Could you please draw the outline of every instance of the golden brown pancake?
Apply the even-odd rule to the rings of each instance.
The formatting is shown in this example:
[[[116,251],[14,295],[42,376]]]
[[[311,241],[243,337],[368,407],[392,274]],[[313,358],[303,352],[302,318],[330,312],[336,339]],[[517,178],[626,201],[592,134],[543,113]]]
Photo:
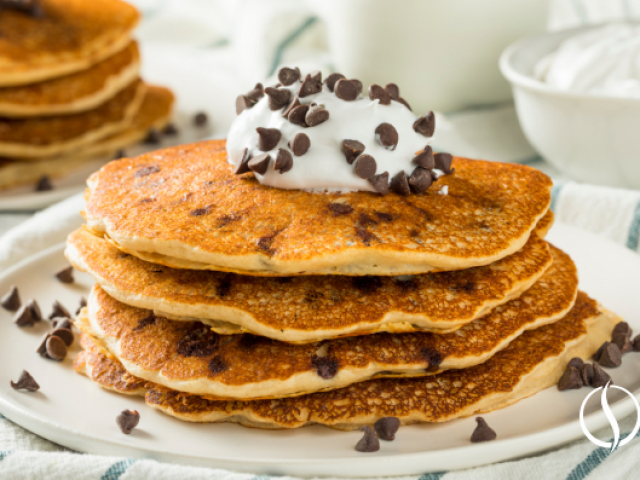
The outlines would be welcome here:
[[[59,115],[75,113],[92,109],[97,107],[111,98],[118,92],[137,79],[140,65],[138,48],[136,42],[131,42],[128,47],[86,70],[60,77],[33,84],[11,87],[0,88],[0,117],[25,117]]]
[[[44,174],[53,179],[62,177],[91,161],[101,157],[112,158],[117,151],[143,140],[151,129],[161,130],[168,124],[171,115],[174,97],[170,90],[162,87],[147,85],[142,105],[134,117],[130,127],[125,131],[103,139],[82,149],[63,156],[28,162],[8,159],[0,159],[0,190],[22,185],[35,184]]]
[[[87,350],[79,354],[74,363],[75,370],[86,375],[103,387],[124,393],[139,394],[146,389],[145,399],[147,404],[179,419],[194,422],[233,422],[252,427],[265,428],[298,428],[306,425],[319,424],[341,429],[353,429],[372,424],[381,417],[396,416],[404,424],[427,422],[442,422],[502,408],[517,402],[557,383],[570,359],[576,356],[587,360],[603,342],[610,339],[612,330],[620,318],[603,309],[593,300],[581,292],[574,307],[566,317],[555,323],[526,332],[485,363],[462,370],[451,370],[435,376],[397,379],[379,379],[355,384],[341,389],[291,398],[247,401],[229,400],[216,400],[173,390],[128,375],[116,359],[107,356],[87,340],[83,342]]]
[[[421,333],[399,334],[384,333],[350,337],[300,345],[293,345],[247,334],[219,336],[200,322],[177,322],[154,316],[151,311],[128,306],[115,300],[96,285],[89,299],[88,312],[76,320],[76,325],[122,363],[131,374],[176,390],[222,398],[277,398],[339,388],[380,376],[423,376],[451,369],[466,368],[484,362],[524,332],[559,320],[572,308],[576,297],[578,280],[575,267],[569,257],[554,248],[554,263],[534,286],[518,298],[498,307],[487,315],[452,333],[446,334]]]
[[[25,159],[37,159],[64,154],[90,145],[108,136],[122,132],[129,127],[144,98],[145,87],[142,81],[136,79],[107,102],[92,110],[75,114],[38,118],[12,119],[4,118],[0,119],[0,156],[17,157]]]
[[[383,197],[366,191],[341,194],[276,189],[259,184],[252,173],[238,176],[227,162],[223,141],[209,141],[165,149],[131,159],[124,159],[108,164],[90,178],[86,214],[89,227],[96,232],[105,233],[123,250],[145,260],[178,268],[207,269],[251,275],[280,276],[320,274],[360,275],[406,275],[438,270],[459,270],[492,263],[522,248],[536,224],[546,214],[550,201],[550,178],[527,166],[454,158],[455,174],[441,177],[436,183],[448,186],[448,196],[430,190],[423,194],[407,197],[392,193]]]
[[[44,15],[35,17],[22,12],[4,9],[0,15],[0,86],[25,85],[61,76],[86,69],[121,50],[130,42],[130,33],[138,22],[139,14],[134,7],[120,0],[40,0]]]
[[[487,313],[493,308],[517,297],[543,275],[553,260],[545,241],[534,234],[521,250],[488,266],[453,272],[443,272],[404,277],[354,277],[332,276],[258,277],[219,272],[175,269],[144,261],[120,251],[109,242],[84,229],[79,229],[68,237],[66,256],[75,267],[91,274],[107,293],[123,303],[155,311],[157,315],[178,320],[200,320],[222,334],[247,332],[291,343],[303,343],[349,335],[359,335],[384,331],[399,332],[423,330],[443,333],[455,330]]]
[[[545,238],[553,225],[555,220],[555,216],[552,210],[548,210],[546,214],[539,220],[535,227],[535,231],[541,238]]]

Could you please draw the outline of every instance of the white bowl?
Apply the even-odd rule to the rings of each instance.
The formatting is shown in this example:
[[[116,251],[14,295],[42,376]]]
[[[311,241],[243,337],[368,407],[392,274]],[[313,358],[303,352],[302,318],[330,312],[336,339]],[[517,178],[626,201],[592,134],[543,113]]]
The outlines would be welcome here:
[[[579,181],[622,187],[640,188],[640,98],[619,98],[592,94],[572,93],[553,88],[536,79],[533,74],[534,67],[541,58],[558,48],[562,40],[597,27],[592,26],[541,35],[524,39],[513,44],[504,51],[500,60],[500,68],[504,76],[511,82],[519,121],[526,136],[533,146],[544,158],[566,174]]]

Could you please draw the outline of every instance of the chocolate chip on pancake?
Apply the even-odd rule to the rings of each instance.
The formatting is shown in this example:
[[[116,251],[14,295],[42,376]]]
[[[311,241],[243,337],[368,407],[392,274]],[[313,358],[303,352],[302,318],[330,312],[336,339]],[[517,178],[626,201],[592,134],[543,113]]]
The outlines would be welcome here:
[[[16,325],[20,327],[28,326],[32,326],[36,323],[33,317],[32,312],[28,305],[24,305],[18,309],[14,316],[12,320]]]
[[[357,157],[364,152],[365,148],[364,144],[356,140],[344,140],[341,144],[341,150],[349,164],[352,164]]]
[[[430,171],[420,167],[417,167],[412,173],[408,180],[410,186],[414,191],[414,192],[419,194],[425,192],[432,184],[432,179]]]
[[[312,364],[316,369],[317,373],[321,378],[326,379],[330,379],[334,377],[337,373],[338,369],[338,361],[334,359],[327,357],[318,357],[316,354],[312,359]]]
[[[71,316],[68,310],[57,300],[55,300],[53,304],[52,311],[48,317],[51,320],[56,317],[65,317],[70,318]]]
[[[371,155],[365,154],[359,156],[356,161],[355,167],[355,171],[357,175],[361,178],[366,179],[370,179],[375,175],[377,168],[377,164],[374,158]]]
[[[387,441],[393,441],[398,430],[400,426],[400,420],[396,417],[384,417],[377,420],[374,424],[374,429],[378,436],[380,438]]]
[[[594,368],[592,364],[584,363],[580,369],[579,369],[583,385],[588,386],[592,386],[593,384],[594,372]]]
[[[388,149],[393,150],[395,149],[398,143],[399,138],[397,130],[391,124],[387,123],[381,123],[375,130],[375,138],[378,143],[382,146]]]
[[[355,210],[350,205],[342,203],[330,203],[329,202],[328,207],[332,212],[334,217],[335,216],[346,215],[351,213]]]
[[[593,376],[591,386],[595,388],[602,387],[606,386],[607,383],[611,381],[611,377],[596,363],[592,364],[593,370]]]
[[[208,364],[208,368],[211,373],[216,374],[220,373],[226,369],[227,365],[222,358],[218,357],[214,357]]]
[[[81,297],[79,302],[79,306],[77,310],[75,311],[75,315],[77,316],[83,308],[87,306],[87,302],[86,298],[82,297]]]
[[[298,97],[303,98],[310,95],[316,94],[322,91],[322,83],[318,79],[319,72],[313,76],[311,74],[307,74],[302,84],[298,93]]]
[[[276,153],[275,160],[274,169],[279,171],[282,174],[287,172],[291,170],[293,166],[293,158],[291,154],[288,150],[280,148]]]
[[[283,117],[288,119],[289,115],[294,108],[300,105],[301,105],[300,101],[298,97],[294,97],[289,103],[287,107],[284,110],[282,114]]]
[[[579,370],[583,367],[584,363],[582,359],[578,357],[574,357],[568,362],[567,367],[571,366]]]
[[[258,127],[256,130],[259,136],[258,145],[259,150],[264,152],[269,151],[275,148],[280,140],[282,135],[279,129],[273,128],[268,128]]]
[[[284,86],[289,86],[296,82],[300,80],[300,70],[297,68],[282,67],[277,74],[278,81]]]
[[[471,442],[474,443],[496,440],[497,436],[496,432],[488,426],[485,420],[481,417],[476,417],[477,426],[472,434],[471,438]]]
[[[610,368],[614,368],[620,366],[622,362],[622,356],[621,352],[619,348],[616,344],[612,343],[608,343],[603,350],[598,360],[599,365]]]
[[[330,116],[329,112],[324,107],[314,104],[310,106],[305,115],[305,122],[309,127],[313,127],[322,123],[328,120]]]
[[[249,161],[248,166],[251,170],[258,174],[263,175],[267,172],[271,158],[270,154],[264,153],[253,158]]]
[[[156,318],[155,314],[153,314],[138,320],[137,326],[133,328],[133,331],[139,331],[150,325],[155,325],[156,323]]]
[[[35,186],[35,191],[40,192],[53,190],[53,186],[50,179],[47,175],[42,175],[38,181]]]
[[[374,293],[384,286],[382,280],[377,276],[358,276],[352,278],[352,284],[354,288],[368,294]]]
[[[269,87],[264,90],[269,99],[268,103],[270,110],[275,111],[283,108],[289,104],[291,97],[291,93],[289,90]]]
[[[140,415],[138,411],[123,410],[116,418],[116,423],[121,430],[125,434],[130,434],[133,430],[139,423]]]
[[[134,177],[136,178],[140,178],[156,173],[160,172],[160,168],[155,165],[151,165],[153,166],[148,166],[141,168],[134,173]]]
[[[628,335],[624,333],[620,334],[612,335],[612,344],[615,344],[619,349],[622,354],[626,353],[633,350],[632,344]]]
[[[209,214],[212,208],[208,207],[204,207],[202,208],[198,208],[193,210],[189,212],[189,215],[192,216],[197,217]]]
[[[245,95],[239,95],[236,99],[236,112],[239,116],[245,109],[249,109],[253,107],[256,102],[247,96]]]
[[[436,372],[442,362],[443,358],[441,353],[435,349],[430,347],[426,347],[421,349],[421,355],[424,360],[428,363],[428,367],[426,369],[427,372]]]
[[[374,84],[369,87],[369,98],[372,100],[379,100],[380,105],[390,105],[391,101],[391,97],[380,85]]]
[[[582,380],[581,375],[578,369],[572,366],[567,366],[557,385],[558,390],[562,391],[570,389],[578,389],[582,388],[583,384]]]
[[[388,172],[384,172],[381,174],[375,175],[369,179],[368,179],[370,183],[373,187],[379,194],[384,195],[388,194],[389,190],[389,176]]]
[[[357,443],[355,447],[355,451],[366,453],[379,451],[380,445],[379,440],[374,431],[370,426],[363,426],[360,430],[364,432],[363,436]]]
[[[413,127],[414,131],[428,138],[433,136],[435,129],[435,114],[431,111],[426,114],[420,117],[414,122]]]
[[[206,357],[212,354],[217,348],[219,341],[219,335],[213,331],[208,327],[201,325],[201,326],[183,336],[178,342],[177,349],[178,353],[186,357]]]
[[[15,312],[21,306],[21,302],[18,289],[15,285],[12,285],[10,289],[0,300],[0,305],[4,308],[9,311]]]
[[[299,126],[307,127],[305,120],[306,114],[310,107],[309,105],[298,105],[293,108],[288,115],[287,119],[292,123],[296,125],[301,125]]]
[[[151,128],[148,132],[146,138],[145,136],[144,143],[147,144],[152,145],[156,145],[161,143],[161,136],[158,130],[154,128]]]
[[[401,171],[393,177],[390,183],[390,189],[395,192],[403,196],[407,196],[411,193],[409,184],[406,175],[404,171]]]
[[[435,161],[432,148],[428,145],[424,150],[417,155],[412,159],[412,163],[416,164],[416,165],[425,169],[431,170],[431,169],[435,168]]]
[[[237,176],[238,175],[246,173],[250,171],[250,169],[248,166],[248,162],[250,161],[251,157],[249,151],[246,147],[243,152],[243,155],[241,159],[237,164],[234,172]]]
[[[357,84],[350,80],[341,79],[336,82],[334,87],[334,91],[337,97],[345,101],[352,101],[357,99],[359,92]]]
[[[61,361],[65,359],[68,352],[68,348],[64,341],[60,338],[52,335],[48,337],[45,344],[46,348],[46,353],[47,357],[53,360],[57,361]]]
[[[343,75],[338,73],[332,73],[325,79],[325,83],[330,92],[334,92],[334,88],[336,83],[340,80],[347,78]]]
[[[450,168],[452,163],[453,158],[451,154],[445,153],[439,153],[434,155],[435,168],[440,170],[447,174],[451,174],[455,172],[455,169]]]
[[[74,340],[74,335],[71,329],[63,328],[57,328],[51,332],[51,336],[54,336],[60,338],[64,342],[67,347],[71,346]]]
[[[11,387],[16,390],[26,390],[32,392],[39,390],[40,386],[29,372],[25,370],[23,370],[17,382],[10,381]]]
[[[301,156],[305,154],[310,147],[311,143],[309,138],[306,134],[302,133],[298,133],[293,139],[289,141],[288,146],[293,152],[294,156]]]

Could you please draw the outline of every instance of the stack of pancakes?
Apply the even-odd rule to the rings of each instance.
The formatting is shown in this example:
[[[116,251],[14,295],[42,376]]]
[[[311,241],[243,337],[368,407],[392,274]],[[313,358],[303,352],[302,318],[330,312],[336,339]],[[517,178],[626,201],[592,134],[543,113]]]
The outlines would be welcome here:
[[[108,390],[145,397],[147,404],[182,420],[198,422],[234,422],[258,428],[293,428],[315,423],[346,430],[368,425],[383,417],[398,417],[403,424],[444,421],[501,408],[557,383],[571,357],[589,358],[606,339],[619,319],[579,290],[576,268],[569,256],[543,240],[554,219],[549,209],[551,181],[542,173],[525,166],[453,158],[455,173],[438,178],[435,188],[409,198],[393,193],[383,196],[368,192],[322,193],[276,189],[261,185],[251,173],[236,175],[227,160],[224,141],[207,141],[111,162],[89,179],[85,227],[69,235],[66,255],[73,266],[92,275],[97,283],[75,324],[83,331],[83,350],[76,359],[74,368]]]
[[[119,0],[19,0],[0,3],[0,189],[37,182],[43,175],[53,179],[76,169],[88,160],[103,156],[111,157],[122,148],[145,138],[150,130],[163,128],[169,121],[173,100],[173,94],[165,88],[146,85],[139,78],[140,61],[138,47],[131,34],[139,19],[137,9]]]

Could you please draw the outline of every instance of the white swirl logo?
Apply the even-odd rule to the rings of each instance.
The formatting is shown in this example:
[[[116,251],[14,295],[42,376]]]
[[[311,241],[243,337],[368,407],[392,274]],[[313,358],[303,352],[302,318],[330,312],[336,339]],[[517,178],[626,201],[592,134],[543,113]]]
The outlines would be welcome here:
[[[626,445],[633,439],[640,429],[640,405],[634,395],[624,388],[616,385],[610,385],[609,381],[604,387],[599,387],[591,392],[585,399],[582,404],[580,411],[580,424],[584,434],[591,442],[598,446],[605,448],[610,448],[611,451],[615,450],[617,447]],[[609,388],[621,390],[631,397],[636,406],[637,416],[636,424],[630,434],[622,440],[620,440],[620,431],[618,423],[609,406],[607,399],[607,392]],[[601,399],[601,403],[603,411],[612,428],[614,437],[612,442],[604,442],[594,437],[588,430],[584,420],[584,409],[590,397],[602,389]]]

